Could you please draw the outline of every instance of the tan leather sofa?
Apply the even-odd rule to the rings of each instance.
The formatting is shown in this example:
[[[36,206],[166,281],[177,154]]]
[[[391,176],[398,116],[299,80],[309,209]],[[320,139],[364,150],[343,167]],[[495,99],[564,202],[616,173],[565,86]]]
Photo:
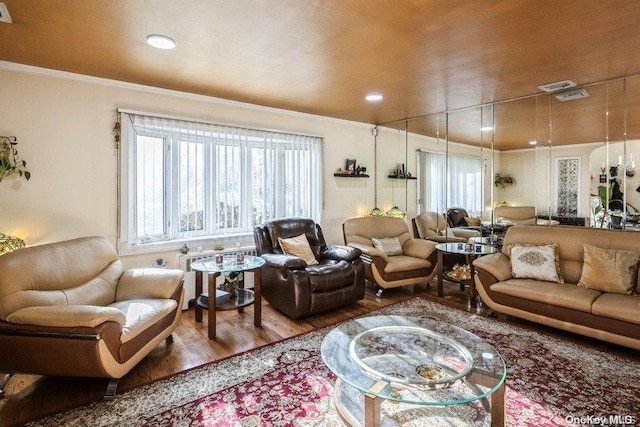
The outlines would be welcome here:
[[[449,227],[446,216],[435,212],[425,212],[412,219],[412,223],[414,228],[414,234],[420,238],[442,243],[455,242],[467,243],[471,237],[481,237],[481,231],[467,228]]]
[[[413,238],[404,219],[391,217],[372,217],[350,218],[343,223],[343,234],[345,243],[362,251],[361,257],[365,265],[365,278],[379,286],[378,296],[382,295],[384,289],[417,284],[426,284],[434,277],[437,257],[436,242]],[[388,255],[375,247],[372,240],[374,238],[380,239],[387,238],[397,238],[402,249],[402,254],[396,255]]]
[[[640,295],[627,295],[605,292],[577,286],[582,273],[584,252],[583,245],[587,244],[600,248],[640,251],[640,233],[572,226],[543,227],[537,226],[513,226],[506,232],[502,253],[484,256],[474,261],[476,287],[484,303],[495,311],[640,350]],[[513,278],[509,256],[510,244],[543,244],[556,241],[559,246],[559,260],[561,275],[565,283]]]
[[[537,218],[535,207],[531,206],[499,206],[494,209],[494,217],[496,222],[500,223],[504,223],[504,222],[516,225],[557,225],[560,223],[555,220]]]
[[[145,268],[124,271],[123,266],[110,242],[102,237],[85,237],[61,242],[30,247],[0,256],[0,372],[6,373],[1,390],[13,372],[57,376],[101,377],[110,379],[105,398],[114,398],[118,381],[165,339],[170,342],[171,334],[180,320],[183,294],[182,283],[184,272],[180,270]]]

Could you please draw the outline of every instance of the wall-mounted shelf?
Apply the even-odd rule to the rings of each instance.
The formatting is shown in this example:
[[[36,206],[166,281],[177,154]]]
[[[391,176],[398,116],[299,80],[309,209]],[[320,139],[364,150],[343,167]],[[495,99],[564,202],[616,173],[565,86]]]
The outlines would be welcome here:
[[[369,178],[370,176],[366,174],[346,174],[334,173],[333,176],[336,177],[355,178]]]
[[[392,175],[388,175],[388,178],[397,179],[405,180],[406,179],[411,180],[415,180],[418,178],[416,177],[412,177],[414,176],[408,177]]]

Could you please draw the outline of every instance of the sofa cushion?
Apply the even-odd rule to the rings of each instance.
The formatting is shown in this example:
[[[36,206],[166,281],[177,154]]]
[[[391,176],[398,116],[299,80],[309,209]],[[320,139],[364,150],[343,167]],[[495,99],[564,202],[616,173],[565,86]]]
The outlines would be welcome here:
[[[318,263],[311,248],[308,240],[305,234],[302,234],[295,237],[285,239],[278,237],[278,241],[284,254],[297,256],[305,261],[309,265],[317,265]]]
[[[177,306],[177,302],[172,299],[141,299],[137,300],[131,300],[118,302],[114,303],[109,306],[117,309],[123,313],[126,319],[120,340],[123,343],[130,341],[146,330],[153,324],[159,321],[173,311]]]
[[[477,217],[464,217],[464,219],[467,225],[470,226],[480,226],[482,222],[481,218]]]
[[[432,263],[427,260],[403,255],[398,256],[393,256],[389,257],[389,260],[384,269],[384,273],[388,273],[403,272],[413,270],[423,269],[431,267]]]
[[[510,249],[512,272],[513,278],[532,279],[562,283],[563,281],[560,274],[558,248],[557,242],[540,245],[513,244]]]
[[[495,283],[489,288],[493,291],[511,296],[582,311],[590,313],[592,310],[592,303],[602,294],[598,291],[577,286],[573,284],[548,282],[528,279],[510,279],[505,281]]]
[[[619,320],[636,324],[640,324],[640,296],[632,296],[609,293],[603,293],[600,297],[595,300],[592,306],[592,313],[595,315],[602,316]]]
[[[403,254],[403,250],[399,240],[397,237],[393,237],[389,238],[371,238],[374,247],[382,251],[388,256],[401,255]]]
[[[637,284],[638,269],[640,262],[640,252],[624,250],[605,249],[586,244],[584,246],[584,263],[581,277],[577,285],[605,292],[630,295],[632,294]]]

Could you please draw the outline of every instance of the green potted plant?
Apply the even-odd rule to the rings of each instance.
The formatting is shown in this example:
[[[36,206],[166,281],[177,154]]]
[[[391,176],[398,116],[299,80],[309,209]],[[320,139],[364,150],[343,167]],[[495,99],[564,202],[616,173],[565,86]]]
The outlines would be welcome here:
[[[514,185],[515,181],[513,177],[496,173],[494,180],[494,185],[503,189],[510,185]]]
[[[4,179],[14,174],[18,174],[19,177],[23,177],[28,181],[32,174],[26,169],[26,161],[20,159],[16,146],[17,144],[17,140],[15,136],[0,136],[0,182]]]

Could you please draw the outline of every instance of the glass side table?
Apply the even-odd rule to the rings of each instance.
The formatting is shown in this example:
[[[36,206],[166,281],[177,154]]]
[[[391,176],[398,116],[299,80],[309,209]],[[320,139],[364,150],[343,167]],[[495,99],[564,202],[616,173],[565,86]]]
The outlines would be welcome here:
[[[208,335],[210,339],[216,339],[216,311],[237,309],[242,313],[244,306],[254,304],[254,326],[261,327],[261,268],[265,261],[258,256],[245,255],[242,263],[237,262],[235,255],[223,257],[223,263],[216,263],[213,257],[194,262],[190,267],[196,272],[196,293],[195,322],[202,322],[203,315],[202,310],[206,309],[208,313]],[[222,274],[233,272],[254,272],[254,287],[253,291],[244,288],[244,279],[240,284],[235,297],[230,298],[219,304],[217,302],[216,294],[216,278]],[[207,299],[203,294],[203,277],[206,272],[208,278]]]
[[[484,244],[464,243],[442,243],[437,245],[436,244],[437,256],[438,295],[441,298],[443,295],[443,254],[445,253],[465,255],[470,269],[469,290],[470,300],[471,306],[476,306],[478,296],[476,291],[474,278],[475,270],[473,266],[473,261],[480,256],[491,254],[499,252],[499,250],[493,246]]]

